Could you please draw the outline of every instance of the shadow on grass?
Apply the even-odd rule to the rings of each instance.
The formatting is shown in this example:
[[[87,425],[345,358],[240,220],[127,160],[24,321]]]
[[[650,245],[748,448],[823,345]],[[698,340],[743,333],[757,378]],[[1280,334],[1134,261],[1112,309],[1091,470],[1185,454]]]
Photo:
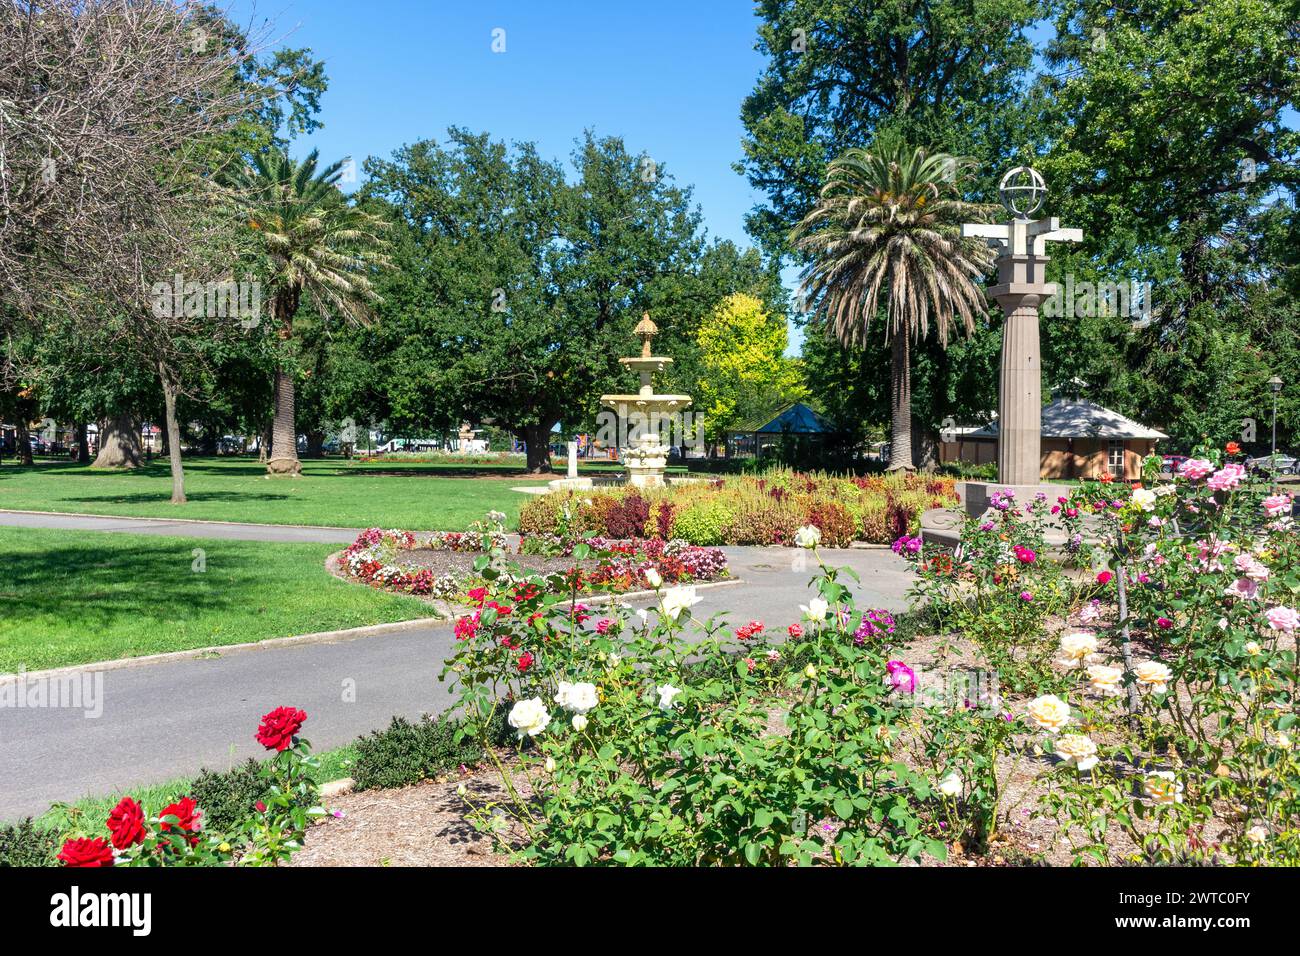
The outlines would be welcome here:
[[[76,496],[66,495],[59,498],[62,503],[76,503],[95,504],[102,503],[135,505],[140,504],[164,504],[168,500],[166,495],[155,492],[127,494],[108,494],[89,496]],[[288,500],[291,496],[283,494],[222,491],[192,492],[186,491],[189,504],[200,504],[206,502],[255,502]],[[185,518],[184,506],[179,506],[174,515],[169,512],[168,517]]]
[[[188,542],[183,546],[160,544],[117,545],[98,549],[92,546],[43,548],[37,551],[0,552],[0,616],[11,625],[30,617],[33,621],[33,635],[55,638],[66,631],[85,636],[131,619],[191,620],[238,607],[245,611],[251,589],[259,599],[268,595],[255,586],[264,571],[264,563],[250,553],[223,549],[219,551],[220,571],[193,571],[193,549]],[[19,625],[14,636],[21,640],[24,631]],[[213,563],[211,548],[205,560]]]

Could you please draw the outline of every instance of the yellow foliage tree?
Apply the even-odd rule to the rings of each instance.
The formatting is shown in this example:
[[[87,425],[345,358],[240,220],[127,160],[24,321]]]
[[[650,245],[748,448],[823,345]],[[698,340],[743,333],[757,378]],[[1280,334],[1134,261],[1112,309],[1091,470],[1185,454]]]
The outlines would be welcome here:
[[[784,316],[767,311],[759,298],[743,293],[734,293],[724,299],[701,324],[697,333],[700,361],[697,407],[703,418],[706,438],[712,442],[723,439],[726,429],[742,420],[773,411],[782,405],[805,398],[807,391],[800,362],[785,355],[788,343],[787,327]]]

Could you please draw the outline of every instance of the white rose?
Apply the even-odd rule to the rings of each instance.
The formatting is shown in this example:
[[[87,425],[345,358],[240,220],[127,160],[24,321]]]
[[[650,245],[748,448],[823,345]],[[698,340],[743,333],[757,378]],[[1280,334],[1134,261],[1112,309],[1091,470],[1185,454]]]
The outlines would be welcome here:
[[[1104,665],[1092,665],[1087,667],[1087,672],[1090,678],[1090,686],[1092,690],[1105,696],[1119,695],[1122,691],[1121,680],[1124,673],[1121,669]]]
[[[554,757],[548,756],[545,761],[544,768],[546,773],[554,773],[556,768],[556,763]]]
[[[1147,512],[1154,510],[1154,508],[1157,496],[1155,492],[1147,489],[1137,489],[1132,492],[1131,499],[1134,504],[1141,510]]]
[[[820,529],[815,526],[809,525],[798,528],[795,534],[795,542],[798,547],[803,548],[814,548],[821,542],[821,534]]]
[[[511,726],[516,729],[518,737],[535,736],[544,731],[550,722],[550,715],[543,702],[540,698],[531,698],[516,702],[509,715],[508,721]]]
[[[555,702],[565,709],[573,713],[584,714],[598,706],[598,695],[596,687],[593,683],[587,682],[570,683],[565,681],[559,681],[557,693],[554,698]]]
[[[1158,486],[1154,489],[1153,494],[1159,497],[1167,496],[1176,492],[1176,485],[1168,484]]]
[[[1098,641],[1096,637],[1090,634],[1080,632],[1063,635],[1060,640],[1060,646],[1068,666],[1072,667],[1077,666],[1098,650]]]
[[[804,673],[807,678],[811,680],[815,679],[817,676],[817,670],[815,666],[811,664],[806,666]]]
[[[663,613],[675,622],[683,611],[700,602],[702,598],[696,595],[695,587],[677,587],[671,588],[663,595],[661,607]]]
[[[1247,654],[1251,656],[1256,656],[1262,653],[1262,649],[1258,642],[1252,640],[1247,642],[1244,646],[1244,649]]]
[[[668,710],[672,709],[674,703],[674,699],[683,691],[670,684],[656,686],[656,692],[659,697],[658,705],[661,709]]]
[[[961,794],[963,787],[963,780],[959,773],[953,771],[940,780],[937,786],[938,791],[942,794],[949,797],[956,797]]]
[[[588,725],[589,722],[587,717],[580,713],[574,715],[571,722],[574,730],[580,733],[584,731]]]
[[[1056,740],[1055,753],[1068,765],[1073,766],[1080,771],[1086,771],[1095,766],[1098,762],[1096,745],[1088,736],[1080,734],[1063,734]]]
[[[799,605],[806,619],[816,622],[822,622],[827,618],[829,610],[829,605],[823,598],[814,598],[806,605]]]
[[[644,576],[650,587],[657,590],[662,586],[662,580],[661,576],[657,570],[653,568],[649,568],[644,571]]]
[[[1181,803],[1183,799],[1183,785],[1176,779],[1176,775],[1171,771],[1154,771],[1147,774],[1144,783],[1144,790],[1147,796],[1151,798],[1156,804],[1166,804]]]
[[[1068,704],[1054,695],[1043,695],[1030,702],[1028,706],[1028,715],[1032,722],[1040,728],[1051,733],[1057,733],[1070,722],[1070,709]]]
[[[1138,685],[1154,693],[1165,693],[1171,673],[1167,666],[1157,661],[1146,661],[1136,666],[1134,672]]]
[[[1267,828],[1261,825],[1255,825],[1245,832],[1245,837],[1249,842],[1257,845],[1265,842],[1269,834]]]

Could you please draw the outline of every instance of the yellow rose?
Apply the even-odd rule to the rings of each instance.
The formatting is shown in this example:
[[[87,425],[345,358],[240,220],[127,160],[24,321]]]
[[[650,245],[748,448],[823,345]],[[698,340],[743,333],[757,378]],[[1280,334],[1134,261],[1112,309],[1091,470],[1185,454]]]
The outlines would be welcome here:
[[[1070,722],[1070,709],[1068,704],[1054,695],[1043,695],[1030,702],[1028,706],[1028,715],[1031,721],[1038,727],[1051,733],[1057,733]]]
[[[1122,693],[1122,687],[1120,683],[1123,673],[1121,669],[1104,665],[1092,665],[1087,668],[1087,672],[1090,678],[1090,686],[1093,691],[1106,696],[1112,696]]]
[[[1085,771],[1090,769],[1098,763],[1096,744],[1087,736],[1082,734],[1063,734],[1056,741],[1055,753],[1068,765],[1073,766],[1080,771]]]
[[[1141,687],[1154,693],[1165,693],[1171,675],[1168,666],[1156,661],[1146,661],[1136,667],[1134,671],[1137,682]]]
[[[1060,647],[1064,657],[1063,663],[1068,667],[1076,667],[1097,651],[1098,647],[1098,642],[1096,637],[1090,634],[1081,632],[1062,635],[1060,642]]]

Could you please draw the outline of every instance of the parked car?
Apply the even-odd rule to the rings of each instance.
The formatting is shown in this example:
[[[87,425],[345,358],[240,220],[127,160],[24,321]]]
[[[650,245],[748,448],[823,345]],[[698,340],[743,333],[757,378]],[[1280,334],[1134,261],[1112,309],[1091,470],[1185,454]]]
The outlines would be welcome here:
[[[1247,458],[1246,467],[1248,471],[1255,472],[1284,475],[1291,475],[1297,473],[1298,462],[1296,458],[1280,453],[1275,455]]]
[[[1167,454],[1162,457],[1163,470],[1170,473],[1175,473],[1184,462],[1188,460],[1188,456],[1176,454]]]

